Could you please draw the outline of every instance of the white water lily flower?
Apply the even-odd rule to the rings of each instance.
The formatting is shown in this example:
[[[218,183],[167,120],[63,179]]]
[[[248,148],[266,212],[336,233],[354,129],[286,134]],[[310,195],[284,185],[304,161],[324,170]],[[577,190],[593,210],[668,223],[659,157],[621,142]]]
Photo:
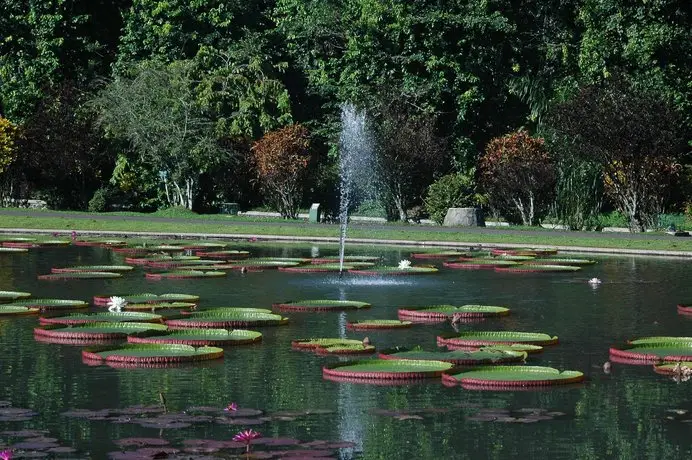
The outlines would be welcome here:
[[[403,270],[412,268],[411,267],[411,262],[408,260],[402,260],[399,262],[398,269]]]
[[[601,284],[602,282],[599,278],[595,278],[595,277],[589,280],[588,279],[588,283],[594,285]]]
[[[117,296],[113,296],[109,298],[107,305],[108,305],[108,312],[119,312],[127,305],[127,301],[122,297]]]

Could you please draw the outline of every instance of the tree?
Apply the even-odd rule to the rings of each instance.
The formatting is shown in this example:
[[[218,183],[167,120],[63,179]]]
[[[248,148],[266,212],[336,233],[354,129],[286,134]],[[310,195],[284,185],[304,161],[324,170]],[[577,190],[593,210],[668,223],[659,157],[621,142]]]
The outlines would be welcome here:
[[[472,171],[467,174],[461,173],[446,174],[429,186],[427,196],[425,200],[425,207],[433,220],[439,224],[443,223],[446,215],[449,208],[458,207],[474,207],[486,202],[486,197],[477,192],[477,186]]]
[[[18,128],[7,119],[0,117],[0,173],[1,175],[13,161],[15,157],[15,145],[18,134]]]
[[[285,219],[295,219],[301,202],[303,181],[311,158],[309,133],[305,127],[296,124],[268,133],[253,145],[252,150],[253,156],[263,188],[268,194],[271,201]]]
[[[520,130],[491,140],[480,160],[480,178],[483,186],[489,194],[491,202],[506,212],[517,212],[523,225],[536,225],[547,211],[552,201],[556,176],[555,167],[542,138],[533,138],[525,130]]]
[[[628,217],[630,231],[642,231],[655,225],[666,198],[680,169],[678,162],[685,149],[685,129],[680,117],[667,102],[659,97],[633,90],[631,86],[620,79],[613,79],[602,85],[593,85],[582,88],[574,98],[556,106],[551,115],[550,124],[559,133],[573,140],[575,151],[582,157],[596,162],[602,166],[606,193],[618,210]]]

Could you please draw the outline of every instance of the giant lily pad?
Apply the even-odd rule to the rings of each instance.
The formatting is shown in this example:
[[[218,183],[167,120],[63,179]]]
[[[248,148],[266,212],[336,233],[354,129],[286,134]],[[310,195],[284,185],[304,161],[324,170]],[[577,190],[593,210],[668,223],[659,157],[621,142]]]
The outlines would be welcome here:
[[[468,351],[457,350],[445,352],[437,351],[424,351],[419,348],[410,349],[401,347],[385,350],[378,355],[382,359],[402,359],[425,360],[434,360],[448,362],[458,365],[494,364],[523,361],[527,357],[527,352],[517,351],[513,351],[488,348],[480,350]]]
[[[37,308],[33,308],[24,306],[12,305],[0,305],[0,317],[22,315],[35,314],[41,311]]]
[[[542,264],[555,265],[565,265],[578,266],[591,265],[596,264],[594,260],[585,259],[577,258],[555,257],[548,257],[546,258],[542,258],[536,259],[526,263],[528,265]]]
[[[113,248],[125,246],[127,244],[124,240],[110,239],[81,239],[79,240],[75,240],[74,244],[78,246],[92,246],[113,247]]]
[[[232,308],[224,308],[190,313],[184,318],[169,319],[165,323],[172,328],[226,328],[283,325],[288,323],[288,319],[276,314],[271,313],[254,309]]]
[[[328,365],[323,367],[323,377],[349,378],[366,379],[399,379],[408,380],[437,377],[441,376],[443,372],[452,368],[453,364],[447,362],[426,360],[393,360],[373,359],[353,362],[339,363]]]
[[[542,333],[507,331],[469,331],[456,334],[439,336],[437,338],[438,346],[473,347],[500,344],[507,344],[520,343],[538,345],[550,345],[558,343],[558,337]]]
[[[0,249],[0,253],[27,253],[29,250],[29,248],[23,248],[9,247],[1,246]]]
[[[182,279],[205,278],[213,278],[226,276],[226,273],[222,271],[202,271],[190,270],[184,271],[175,271],[159,273],[146,273],[146,278],[151,280],[172,279]]]
[[[457,373],[444,374],[442,378],[445,385],[460,385],[464,387],[481,388],[486,387],[490,388],[501,387],[537,387],[569,384],[583,381],[584,377],[583,373],[576,371],[560,371],[554,368],[538,366],[484,366]]]
[[[649,337],[645,337],[629,340],[628,339],[627,343],[633,345],[649,344],[662,343],[681,342],[692,343],[692,337],[666,336],[653,336]]]
[[[682,304],[678,304],[677,307],[677,311],[679,314],[688,315],[692,315],[692,306],[690,306]]]
[[[228,268],[237,270],[248,269],[252,270],[261,269],[276,269],[284,267],[294,267],[300,265],[301,262],[286,260],[259,258],[247,258],[249,259],[234,260],[230,260],[225,264],[223,265],[224,269]]]
[[[126,302],[131,304],[148,303],[173,302],[186,302],[195,303],[199,301],[199,296],[187,294],[173,293],[158,294],[148,293],[142,293],[140,294],[106,295],[97,295],[93,297],[93,302],[95,305],[104,306],[108,304],[111,297],[115,296],[124,298]]]
[[[221,250],[217,251],[197,251],[195,254],[204,258],[219,259],[227,260],[232,259],[243,259],[249,257],[250,253],[249,251],[239,250]]]
[[[12,301],[20,299],[25,299],[31,296],[31,293],[27,292],[15,291],[0,291],[0,301]]]
[[[539,273],[572,272],[581,270],[581,267],[576,266],[564,265],[538,264],[523,264],[507,267],[495,267],[495,271],[500,272],[523,273]]]
[[[123,276],[119,273],[109,272],[89,272],[83,271],[81,272],[55,273],[40,275],[38,277],[39,280],[61,280],[84,279],[103,279],[118,278]]]
[[[63,316],[49,317],[42,317],[38,319],[42,325],[51,324],[71,325],[100,322],[121,322],[160,323],[162,320],[162,316],[157,314],[138,312],[97,312],[99,313],[84,314],[76,313]]]
[[[621,349],[614,347],[610,347],[610,356],[616,360],[634,361],[633,362],[639,361],[644,364],[649,363],[679,361],[687,361],[692,360],[692,342],[688,340],[683,340],[679,341],[659,342],[644,342]]]
[[[206,266],[219,264],[223,264],[225,262],[223,260],[213,259],[193,259],[189,260],[169,260],[151,261],[146,263],[146,266],[153,268],[175,268],[183,266]]]
[[[466,256],[466,253],[460,251],[454,250],[444,250],[446,251],[441,251],[418,253],[412,253],[411,257],[415,259],[447,259],[455,257],[462,257]]]
[[[368,343],[364,343],[363,340],[336,338],[314,338],[312,339],[301,339],[292,341],[292,348],[300,350],[308,350],[313,351],[319,354],[369,354],[375,352],[375,347]]]
[[[412,309],[411,308],[399,309],[398,314],[399,318],[417,320],[415,319],[430,320],[446,320],[453,317],[472,318],[480,318],[494,316],[501,316],[508,315],[510,311],[508,308],[496,306],[474,305],[455,306],[451,305],[438,305]]]
[[[79,266],[59,268],[52,268],[51,271],[53,273],[60,273],[83,272],[128,272],[133,270],[133,267],[129,265],[90,265],[86,266]]]
[[[687,369],[692,369],[692,360],[685,361],[680,361],[673,363],[660,364],[654,366],[654,371],[660,374],[667,375],[674,375],[679,374],[684,376]]]
[[[205,345],[214,346],[223,346],[248,344],[258,342],[262,340],[262,333],[255,331],[236,329],[232,330],[220,329],[183,329],[179,330],[175,330],[160,334],[147,332],[128,336],[128,342],[133,343],[165,343],[182,344],[194,346],[201,346]]]
[[[412,266],[403,269],[398,267],[390,266],[384,266],[380,267],[376,267],[364,269],[350,269],[349,273],[362,275],[381,276],[388,276],[392,275],[397,276],[418,275],[425,274],[430,274],[438,272],[438,269],[434,267]]]
[[[371,306],[369,303],[356,301],[344,300],[301,300],[299,301],[293,301],[273,304],[273,307],[277,308],[282,311],[335,311],[370,308]]]
[[[306,273],[310,273],[339,272],[342,268],[339,263],[320,263],[315,265],[305,266],[279,267],[277,268],[281,271],[291,272]],[[343,271],[347,271],[355,267],[352,265],[346,265],[346,263],[343,267]]]
[[[198,256],[187,256],[181,255],[177,256],[157,255],[156,256],[138,257],[126,257],[125,260],[126,263],[136,265],[147,265],[154,262],[171,261],[171,262],[178,261],[185,261],[198,260],[201,258]]]
[[[88,307],[88,303],[80,300],[62,299],[42,299],[34,299],[18,300],[11,303],[11,305],[24,306],[26,307],[37,308],[41,310],[59,310],[83,308]]]
[[[197,304],[190,302],[154,302],[148,303],[126,304],[123,308],[123,310],[132,311],[146,311],[165,310],[170,309],[170,310],[193,309],[197,307]]]
[[[124,344],[117,346],[95,347],[86,348],[82,352],[82,358],[87,361],[128,363],[133,364],[166,364],[217,359],[223,357],[223,349],[214,347],[202,347],[196,348],[188,345],[174,344]]]
[[[381,259],[377,256],[368,256],[348,255],[344,255],[344,263],[350,265],[351,262],[360,262],[375,263]],[[330,256],[328,257],[320,257],[311,259],[311,264],[337,264],[341,261],[339,256]]]
[[[493,269],[498,266],[513,266],[518,265],[518,262],[494,258],[475,258],[466,260],[449,262],[444,262],[443,265],[448,268],[459,269]]]
[[[354,330],[383,329],[394,329],[407,328],[411,327],[413,323],[409,321],[391,320],[383,319],[377,320],[368,320],[352,322],[347,323],[347,328]]]
[[[197,242],[190,242],[182,243],[182,247],[186,250],[201,251],[203,250],[210,251],[222,250],[229,245],[226,243],[215,241],[199,241]]]
[[[85,323],[72,326],[57,325],[53,325],[38,327],[34,329],[34,335],[53,338],[58,338],[88,340],[92,340],[125,339],[128,335],[145,331],[165,331],[167,327],[161,324],[129,322],[98,322],[96,323]]]
[[[559,252],[555,249],[535,249],[513,248],[497,248],[491,250],[491,254],[498,256],[505,255],[512,255],[529,256],[540,257],[556,255]]]

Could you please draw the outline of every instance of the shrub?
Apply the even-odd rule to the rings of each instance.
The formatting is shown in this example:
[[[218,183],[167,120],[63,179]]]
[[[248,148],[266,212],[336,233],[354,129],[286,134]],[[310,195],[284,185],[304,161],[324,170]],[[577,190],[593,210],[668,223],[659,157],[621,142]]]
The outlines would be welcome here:
[[[103,188],[97,189],[92,197],[88,203],[88,212],[103,212],[107,211],[108,202],[107,198],[109,193],[107,189]]]
[[[459,173],[444,176],[429,186],[427,196],[425,200],[425,208],[432,219],[439,224],[442,224],[446,215],[448,208],[457,207],[473,207],[485,202],[485,197],[477,192],[474,178],[470,175]]]
[[[7,167],[11,164],[15,156],[15,143],[18,133],[18,128],[7,119],[0,117],[0,173],[4,172]]]

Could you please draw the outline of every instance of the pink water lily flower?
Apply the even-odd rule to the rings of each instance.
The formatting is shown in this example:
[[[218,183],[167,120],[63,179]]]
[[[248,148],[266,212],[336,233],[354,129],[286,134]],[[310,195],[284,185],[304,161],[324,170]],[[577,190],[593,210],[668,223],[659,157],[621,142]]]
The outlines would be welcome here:
[[[12,451],[10,450],[2,450],[4,451],[0,451],[0,460],[11,460],[12,458]]]
[[[257,432],[252,429],[247,429],[249,430],[241,431],[231,439],[235,442],[240,442],[246,444],[246,451],[249,452],[250,450],[250,445],[251,441],[257,438],[261,437],[261,433]]]
[[[231,402],[225,409],[224,407],[224,411],[228,411],[233,412],[238,410],[238,406],[237,403],[233,402]]]

